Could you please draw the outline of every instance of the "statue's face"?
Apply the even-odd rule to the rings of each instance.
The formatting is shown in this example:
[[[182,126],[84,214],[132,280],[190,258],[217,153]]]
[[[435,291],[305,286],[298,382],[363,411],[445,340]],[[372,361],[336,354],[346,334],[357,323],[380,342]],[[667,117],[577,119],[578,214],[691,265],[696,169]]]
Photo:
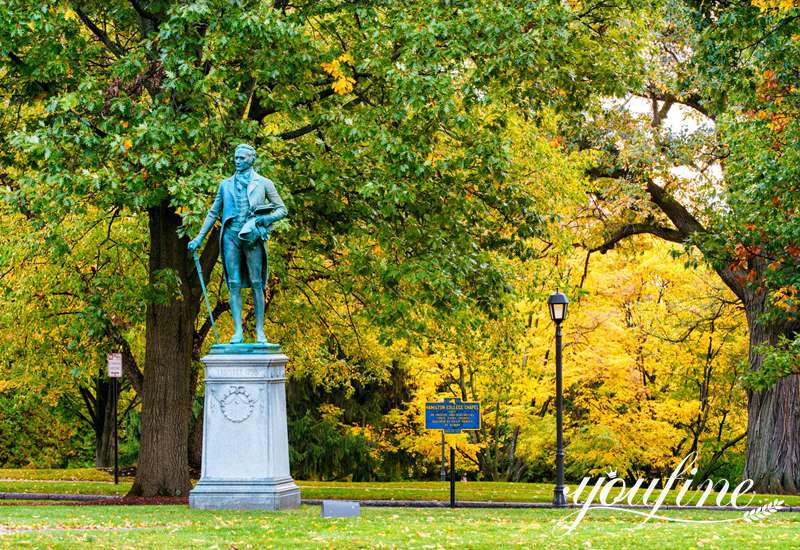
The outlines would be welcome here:
[[[234,160],[236,169],[239,173],[247,170],[251,168],[253,164],[255,159],[255,155],[243,149],[235,150]]]

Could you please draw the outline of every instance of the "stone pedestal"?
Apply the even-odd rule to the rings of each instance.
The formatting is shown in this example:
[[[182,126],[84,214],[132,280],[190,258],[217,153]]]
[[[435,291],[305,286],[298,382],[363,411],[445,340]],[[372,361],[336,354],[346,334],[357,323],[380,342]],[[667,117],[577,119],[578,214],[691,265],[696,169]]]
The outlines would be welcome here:
[[[277,510],[297,507],[300,503],[300,492],[290,475],[285,394],[285,366],[288,360],[277,345],[238,344],[212,346],[211,353],[202,359],[205,365],[205,398],[201,479],[189,495],[189,507],[207,509],[258,509]]]

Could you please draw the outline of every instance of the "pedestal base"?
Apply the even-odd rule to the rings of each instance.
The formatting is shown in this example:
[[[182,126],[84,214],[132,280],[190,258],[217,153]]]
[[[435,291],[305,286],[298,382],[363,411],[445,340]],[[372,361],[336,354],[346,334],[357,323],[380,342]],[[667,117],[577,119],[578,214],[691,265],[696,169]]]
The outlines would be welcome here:
[[[279,510],[295,508],[300,505],[300,490],[290,477],[283,482],[269,481],[240,481],[242,482],[207,480],[201,481],[189,494],[189,504],[190,508],[209,509],[246,509]]]
[[[254,509],[277,510],[299,507],[301,492],[290,476],[285,395],[285,367],[288,359],[275,344],[275,349],[268,349],[264,346],[237,345],[220,347],[201,359],[206,366],[205,379],[205,397],[201,480],[189,495],[189,507],[205,509]]]

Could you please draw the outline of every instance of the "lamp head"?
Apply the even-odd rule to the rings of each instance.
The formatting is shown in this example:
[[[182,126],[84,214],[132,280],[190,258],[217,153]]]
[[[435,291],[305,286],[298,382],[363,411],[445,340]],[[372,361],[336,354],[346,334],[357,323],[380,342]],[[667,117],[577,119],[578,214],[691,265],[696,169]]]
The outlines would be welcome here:
[[[565,319],[567,315],[567,309],[569,301],[566,295],[565,295],[557,291],[548,298],[548,304],[551,318],[554,322],[559,323]]]

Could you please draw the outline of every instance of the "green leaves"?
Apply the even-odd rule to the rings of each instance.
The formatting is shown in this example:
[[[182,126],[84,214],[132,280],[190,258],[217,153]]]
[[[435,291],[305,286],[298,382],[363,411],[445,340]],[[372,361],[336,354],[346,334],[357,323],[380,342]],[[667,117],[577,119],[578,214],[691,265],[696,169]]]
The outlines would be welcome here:
[[[140,345],[145,306],[200,299],[178,276],[179,270],[150,267],[147,211],[165,203],[182,216],[181,236],[195,234],[220,181],[231,173],[232,147],[245,141],[257,146],[260,172],[275,181],[291,215],[271,242],[271,312],[275,328],[299,356],[298,370],[315,370],[331,380],[385,377],[390,354],[379,342],[445,338],[451,328],[476,330],[489,321],[510,322],[505,309],[527,286],[519,272],[551,242],[560,253],[571,246],[555,210],[580,199],[580,172],[589,155],[570,153],[556,140],[558,124],[568,125],[607,94],[620,90],[620,74],[638,65],[643,23],[627,6],[601,3],[588,14],[572,10],[562,2],[316,2],[276,9],[273,2],[147,2],[141,14],[131,2],[113,1],[37,7],[8,0],[0,32],[0,74],[5,111],[20,115],[1,118],[5,222],[26,229],[7,241],[14,272],[40,271],[10,290],[19,305],[39,292],[64,295],[47,303],[15,310],[33,325],[53,328],[53,339],[68,342],[71,353],[86,353],[84,374],[98,357],[90,352],[123,336]],[[70,311],[71,323],[60,324],[40,314],[49,310]],[[171,249],[160,265],[181,265],[183,250]],[[221,286],[217,271],[208,285],[212,292]],[[34,268],[23,250],[44,262]]]
[[[790,339],[785,336],[781,336],[775,345],[760,345],[756,351],[763,356],[761,367],[758,371],[750,371],[744,377],[744,381],[747,387],[757,391],[764,391],[774,387],[777,382],[781,379],[794,374],[798,374],[798,365],[800,361],[800,339]]]

